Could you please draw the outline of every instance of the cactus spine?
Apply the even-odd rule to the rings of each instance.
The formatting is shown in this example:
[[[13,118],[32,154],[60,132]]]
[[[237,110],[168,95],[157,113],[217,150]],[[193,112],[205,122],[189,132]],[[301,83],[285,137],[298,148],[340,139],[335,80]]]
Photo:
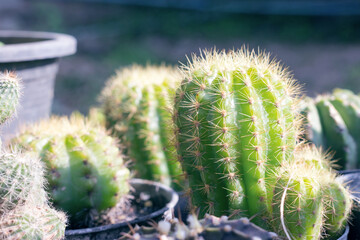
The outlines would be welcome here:
[[[298,120],[296,120],[294,106],[296,102],[294,95],[298,90],[291,78],[277,63],[269,60],[269,56],[265,54],[256,54],[245,49],[231,52],[206,52],[200,57],[193,56],[192,63],[182,69],[185,77],[176,95],[174,119],[175,119],[179,160],[188,176],[192,192],[192,201],[195,206],[208,206],[199,210],[203,213],[208,212],[219,216],[234,211],[240,212],[248,216],[257,215],[256,222],[264,226],[265,212],[269,212],[273,189],[269,188],[275,181],[275,171],[283,161],[292,159],[298,133]]]
[[[67,117],[53,117],[49,120],[45,120],[26,129],[23,132],[15,141],[27,149],[37,152],[47,167],[46,176],[49,182],[49,192],[54,205],[66,211],[70,216],[72,222],[81,225],[91,217],[90,213],[100,214],[100,212],[114,206],[118,202],[120,198],[126,196],[129,190],[128,180],[130,174],[119,152],[117,143],[112,137],[108,136],[104,128],[94,124],[89,123],[84,117],[77,115],[72,115],[69,120]]]
[[[319,96],[314,100],[309,100],[303,105],[305,105],[303,113],[307,122],[306,129],[307,129],[305,138],[317,145],[335,152],[335,159],[338,159],[338,165],[340,165],[341,169],[356,169],[360,167],[360,137],[358,133],[360,132],[360,97],[348,90],[339,89],[335,89],[331,95],[323,95]],[[312,116],[317,118],[321,121],[314,121]],[[311,133],[316,132],[318,133],[315,135]]]
[[[66,215],[53,209],[48,204],[47,195],[44,188],[45,182],[43,174],[44,169],[42,163],[32,154],[24,154],[15,149],[10,152],[0,152],[0,239],[18,240],[23,239],[49,239],[58,240],[63,238],[66,225]],[[0,124],[8,120],[15,111],[19,100],[20,90],[19,82],[15,74],[6,72],[8,73],[0,73]]]
[[[134,168],[138,176],[142,178],[159,181],[169,186],[172,180],[176,183],[175,186],[182,183],[181,168],[176,159],[175,154],[175,150],[171,142],[174,139],[171,127],[171,97],[174,93],[178,74],[176,70],[170,67],[160,66],[162,67],[150,66],[142,67],[136,65],[118,72],[117,75],[110,79],[101,95],[102,109],[106,117],[106,122],[107,126],[121,141],[126,147],[125,152],[132,159],[135,164]]]

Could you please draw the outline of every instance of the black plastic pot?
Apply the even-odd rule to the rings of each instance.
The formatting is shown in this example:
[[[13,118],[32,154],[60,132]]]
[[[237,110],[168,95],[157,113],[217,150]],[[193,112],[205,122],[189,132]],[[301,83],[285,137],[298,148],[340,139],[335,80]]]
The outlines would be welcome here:
[[[54,85],[59,63],[59,58],[76,53],[76,40],[71,36],[62,34],[43,32],[19,31],[0,31],[0,42],[4,43],[0,48],[0,71],[8,70],[11,71],[16,71],[17,75],[22,79],[23,87],[23,93],[20,103],[21,107],[17,117],[3,128],[2,137],[6,140],[16,133],[16,131],[21,124],[36,121],[40,119],[49,117],[54,93]]]
[[[360,169],[356,169],[358,170],[347,170],[341,171],[338,173],[341,175],[337,177],[340,179],[349,186],[349,188],[352,194],[355,206],[353,207],[353,211],[351,219],[350,226],[349,239],[360,239]]]
[[[65,235],[66,239],[77,240],[89,240],[98,239],[105,240],[109,239],[110,240],[117,239],[123,235],[121,234],[129,231],[128,224],[133,225],[145,225],[149,224],[150,220],[158,221],[164,218],[171,218],[175,207],[178,201],[179,197],[177,193],[172,189],[160,183],[146,180],[138,179],[133,179],[129,181],[131,185],[134,189],[134,193],[135,197],[141,193],[145,193],[149,195],[152,202],[156,202],[156,205],[161,206],[160,208],[151,214],[139,217],[131,221],[108,225],[91,228],[71,230],[66,230]]]
[[[179,218],[180,215],[181,219],[187,219],[188,216],[190,212],[189,211],[189,199],[184,192],[178,192],[179,196],[179,200],[178,203],[175,208],[175,216]],[[349,237],[349,233],[350,229],[348,225],[347,225],[344,231],[344,233],[336,240],[358,239],[360,240],[360,238],[351,238]],[[280,239],[276,237],[275,237],[274,239]],[[207,238],[204,239],[207,240]],[[210,238],[213,239],[215,238]]]

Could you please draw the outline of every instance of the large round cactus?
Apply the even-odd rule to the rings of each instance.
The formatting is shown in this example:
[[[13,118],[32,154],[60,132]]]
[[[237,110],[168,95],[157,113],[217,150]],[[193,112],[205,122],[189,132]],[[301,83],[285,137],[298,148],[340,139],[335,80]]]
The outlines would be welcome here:
[[[332,94],[316,96],[316,99],[308,99],[304,102],[303,111],[306,121],[306,127],[305,138],[316,145],[333,151],[338,162],[336,163],[343,169],[355,169],[360,167],[360,135],[358,134],[360,131],[360,97],[356,95],[349,90],[335,89]]]
[[[286,160],[291,161],[299,132],[299,122],[296,117],[296,109],[297,100],[293,97],[297,94],[298,88],[287,72],[280,67],[279,63],[270,60],[268,55],[262,53],[258,54],[243,49],[238,51],[224,52],[205,52],[199,57],[193,56],[192,61],[183,70],[185,77],[177,91],[174,115],[176,127],[178,156],[189,179],[193,204],[200,208],[201,213],[209,212],[216,215],[231,214],[237,213],[255,217],[255,221],[259,223],[266,219],[266,212],[271,212],[271,202],[276,169]]]
[[[106,125],[121,141],[125,146],[125,153],[130,156],[135,165],[134,168],[138,176],[142,178],[159,181],[169,186],[172,180],[177,186],[181,181],[181,168],[176,159],[175,150],[172,143],[173,135],[171,120],[172,104],[172,97],[179,74],[176,70],[170,67],[160,66],[150,66],[142,67],[136,65],[125,69],[118,72],[116,76],[112,77],[107,84],[101,95],[102,109],[106,117]]]
[[[115,205],[121,197],[125,196],[129,190],[129,186],[127,181],[129,177],[129,171],[126,167],[122,157],[119,152],[117,142],[112,137],[108,136],[104,128],[87,122],[84,118],[78,115],[74,115],[69,119],[66,117],[53,117],[49,120],[45,120],[26,129],[23,132],[15,141],[27,149],[37,152],[46,165],[47,169],[46,176],[49,183],[49,192],[54,205],[61,208],[69,214],[72,220],[82,222],[91,210],[98,213]]]

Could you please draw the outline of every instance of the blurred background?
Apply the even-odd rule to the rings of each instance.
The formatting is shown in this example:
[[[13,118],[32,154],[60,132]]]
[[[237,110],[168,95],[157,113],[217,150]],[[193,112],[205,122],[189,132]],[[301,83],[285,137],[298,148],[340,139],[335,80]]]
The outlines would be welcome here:
[[[267,51],[285,64],[304,87],[308,95],[325,92],[337,87],[347,88],[360,92],[360,1],[348,0],[259,0],[247,1],[237,0],[73,0],[0,0],[0,29],[45,31],[65,33],[72,35],[78,39],[78,54],[62,59],[56,83],[53,114],[67,114],[76,109],[86,114],[90,106],[97,104],[97,97],[106,81],[118,68],[135,63],[142,64],[150,63],[155,64],[165,63],[170,64],[186,63],[186,56],[193,52],[198,53],[200,48],[235,49],[245,44],[251,48],[259,48]]]

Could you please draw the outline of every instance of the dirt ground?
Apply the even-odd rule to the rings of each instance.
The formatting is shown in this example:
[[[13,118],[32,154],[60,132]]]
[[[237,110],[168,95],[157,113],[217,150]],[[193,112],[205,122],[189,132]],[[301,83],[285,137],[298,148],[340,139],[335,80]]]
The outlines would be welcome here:
[[[56,84],[53,114],[70,114],[74,109],[86,113],[89,107],[97,103],[96,98],[107,79],[114,73],[115,69],[132,64],[160,63],[175,64],[186,61],[185,56],[204,48],[231,49],[246,45],[252,48],[259,48],[269,52],[287,66],[309,95],[326,92],[336,87],[347,88],[360,92],[360,83],[360,17],[346,17],[276,16],[244,15],[194,12],[171,9],[154,9],[90,3],[52,2],[48,1],[0,0],[0,29],[19,29],[60,32],[71,34],[78,39],[78,54],[62,59]]]

